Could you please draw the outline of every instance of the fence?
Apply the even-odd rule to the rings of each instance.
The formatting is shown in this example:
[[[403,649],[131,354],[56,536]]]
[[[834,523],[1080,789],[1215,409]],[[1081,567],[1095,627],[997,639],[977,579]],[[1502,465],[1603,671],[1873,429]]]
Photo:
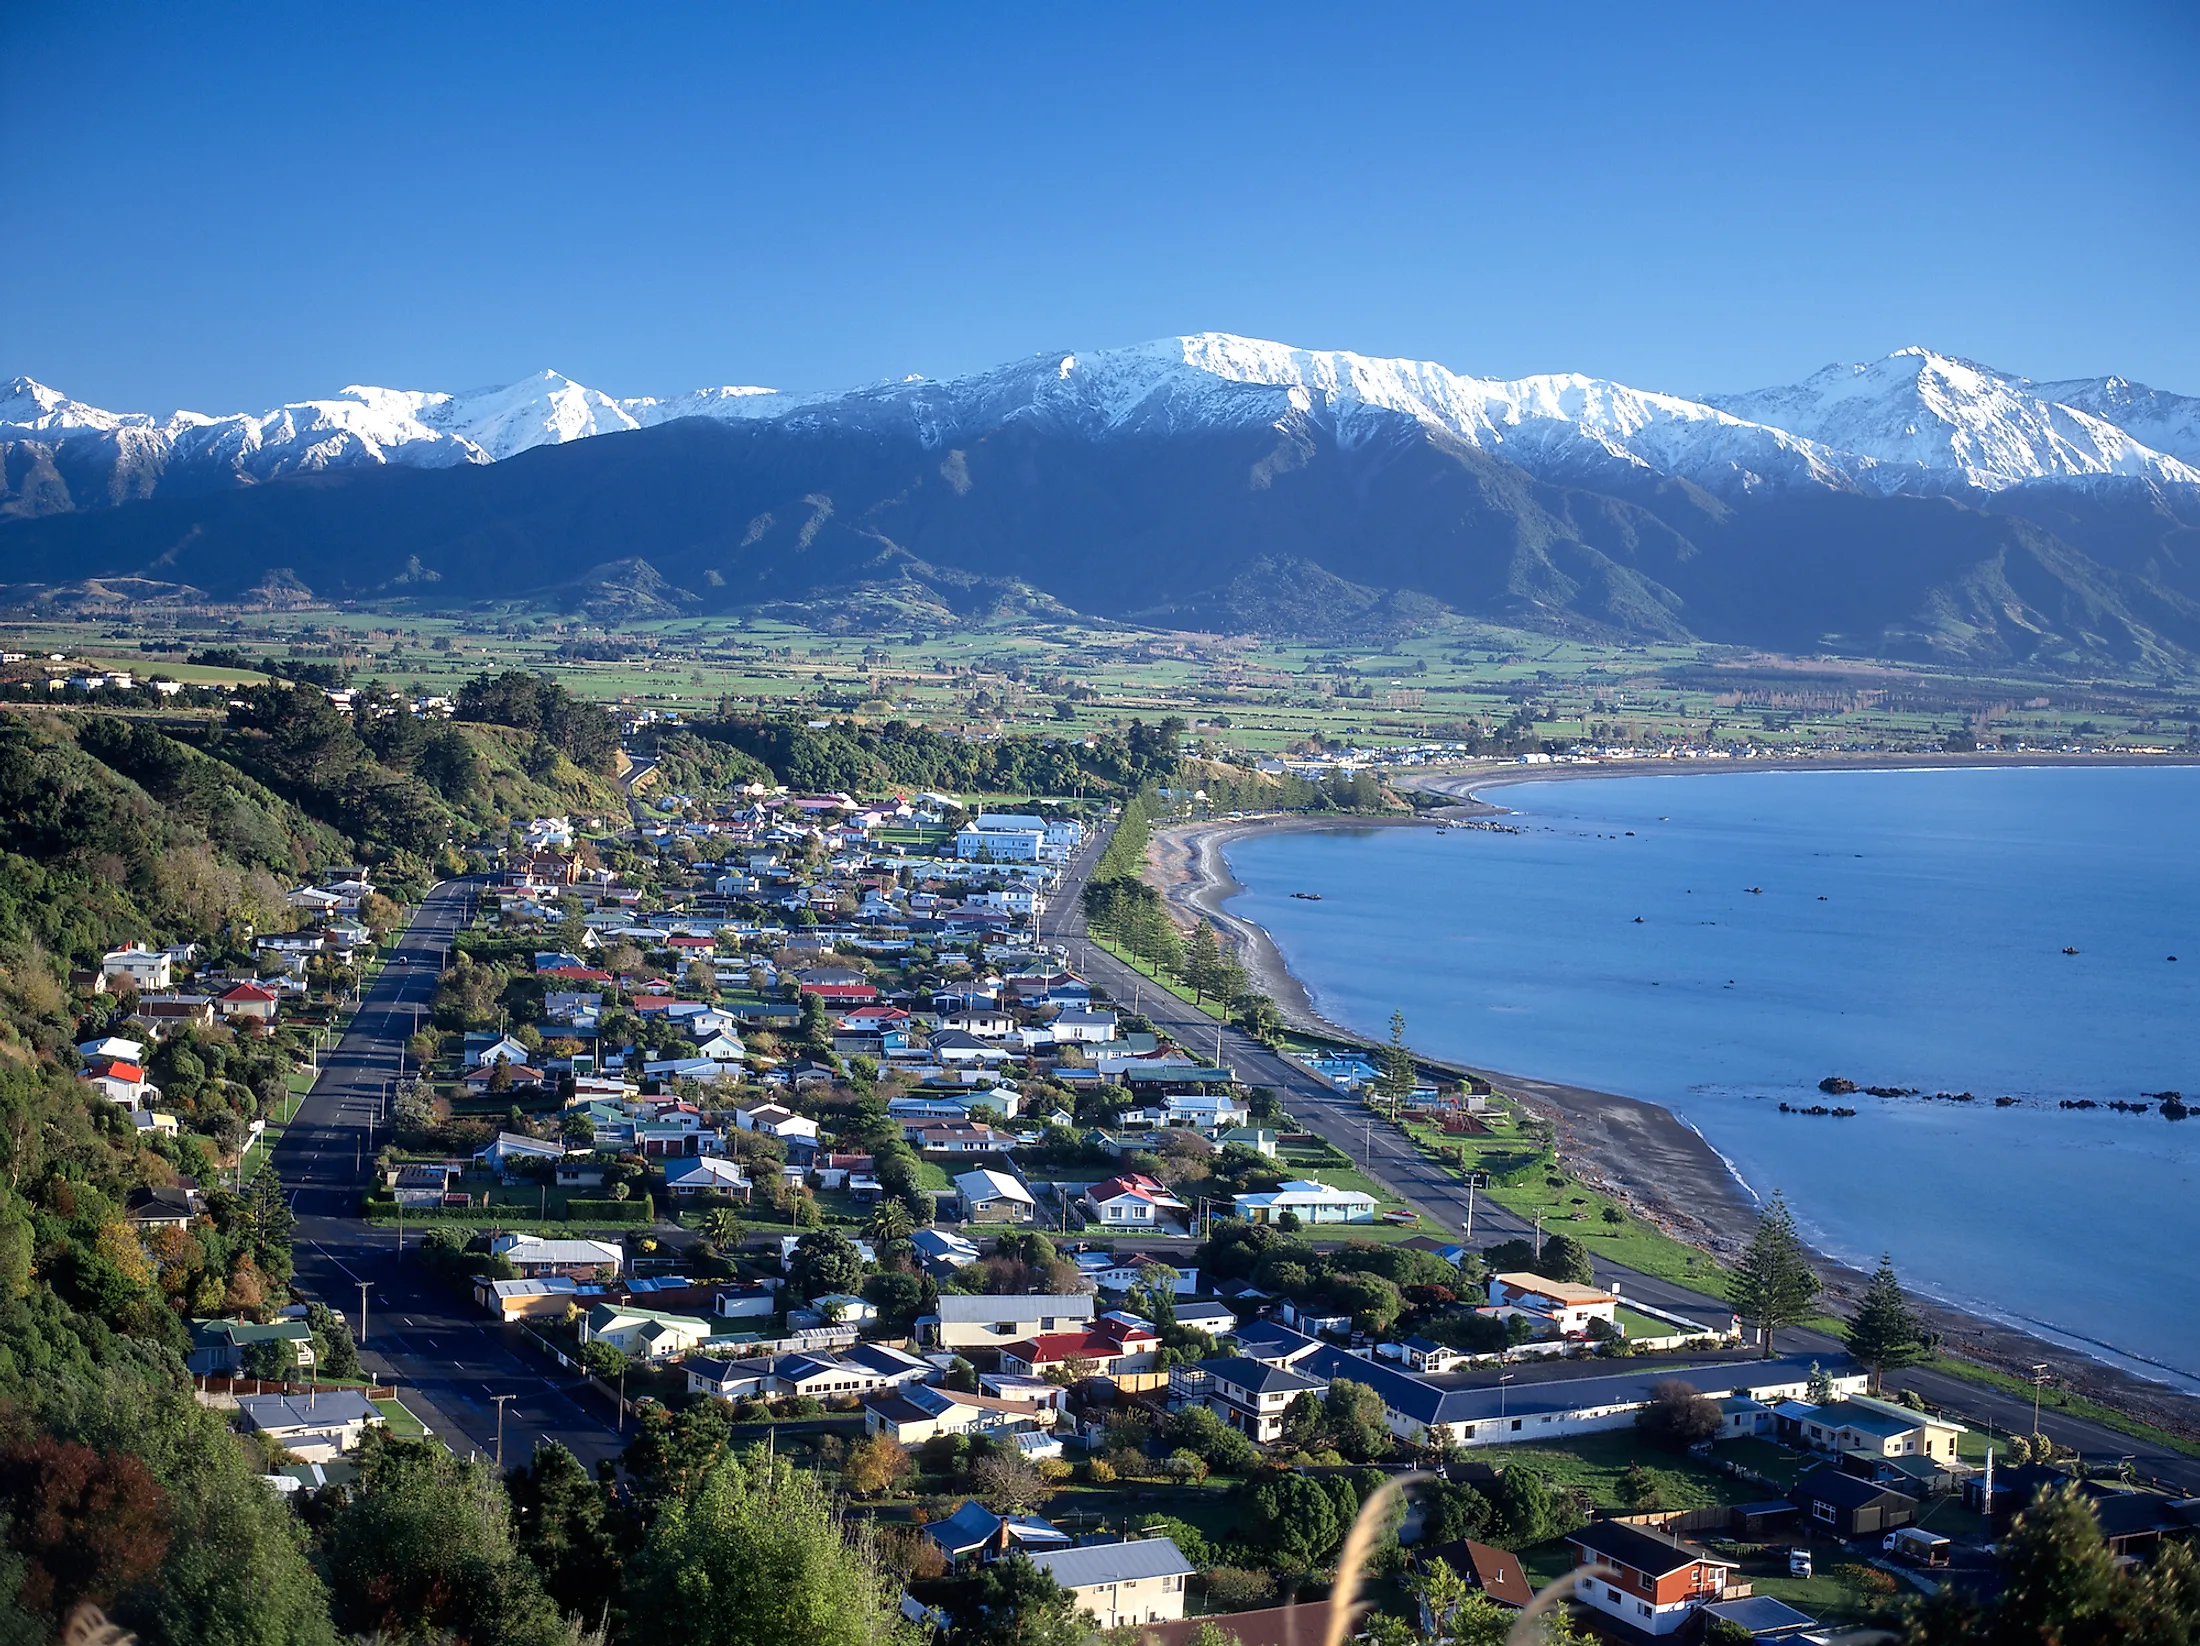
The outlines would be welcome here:
[[[396,1399],[396,1388],[365,1384],[263,1379],[217,1374],[200,1374],[193,1377],[194,1389],[201,1394],[231,1397],[269,1395],[304,1396],[321,1394],[359,1393],[372,1401]]]

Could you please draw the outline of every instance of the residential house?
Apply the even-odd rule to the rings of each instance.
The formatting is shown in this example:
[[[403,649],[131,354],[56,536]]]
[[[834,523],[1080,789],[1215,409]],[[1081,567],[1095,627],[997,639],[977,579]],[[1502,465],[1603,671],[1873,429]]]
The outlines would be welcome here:
[[[1578,1584],[1574,1597],[1603,1617],[1615,1619],[1635,1631],[1656,1636],[1670,1635],[1687,1623],[1698,1606],[1723,1599],[1736,1567],[1697,1546],[1645,1527],[1606,1519],[1568,1535],[1578,1564],[1594,1564],[1610,1569],[1612,1575]]]
[[[1017,1138],[984,1122],[948,1121],[924,1123],[912,1128],[905,1126],[905,1135],[922,1154],[948,1156],[997,1154],[1005,1153],[1016,1145]]]
[[[1187,1212],[1187,1206],[1155,1178],[1142,1173],[1126,1173],[1091,1186],[1082,1198],[1092,1217],[1108,1229],[1148,1231],[1171,1226],[1174,1220]]]
[[[1114,1041],[1117,1031],[1117,1017],[1113,1012],[1076,1008],[1064,1008],[1046,1026],[1055,1044],[1093,1044]]]
[[[967,1222],[1031,1222],[1035,1214],[1035,1201],[1029,1189],[1010,1173],[994,1170],[977,1170],[958,1175],[953,1181]]]
[[[530,1055],[524,1044],[509,1036],[501,1036],[489,1040],[477,1047],[469,1047],[466,1060],[471,1067],[482,1068],[501,1062],[516,1066],[527,1065]]]
[[[1234,1195],[1233,1205],[1239,1218],[1251,1223],[1274,1223],[1287,1213],[1295,1214],[1302,1224],[1373,1222],[1377,1205],[1373,1197],[1359,1191],[1336,1188],[1311,1179],[1289,1180],[1273,1192]]]
[[[187,1228],[199,1213],[194,1191],[179,1187],[140,1187],[131,1190],[126,1198],[124,1216],[126,1223],[141,1234],[156,1228]]]
[[[256,982],[240,982],[215,997],[216,1008],[225,1018],[245,1020],[265,1024],[275,1020],[279,1005],[279,996],[272,990]]]
[[[1203,1360],[1195,1366],[1171,1368],[1170,1395],[1176,1404],[1202,1404],[1255,1441],[1264,1445],[1281,1438],[1283,1415],[1297,1395],[1325,1391],[1327,1382],[1304,1375],[1290,1367],[1242,1357],[1228,1356]]]
[[[608,1342],[630,1358],[654,1361],[687,1352],[713,1335],[714,1328],[708,1319],[646,1309],[627,1304],[598,1303],[579,1325],[580,1342]]]
[[[752,1183],[736,1163],[725,1157],[710,1155],[684,1157],[668,1163],[664,1170],[667,1191],[676,1198],[691,1198],[701,1195],[721,1195],[747,1203],[751,1199]]]
[[[137,943],[103,954],[100,965],[101,975],[115,983],[125,979],[139,992],[169,988],[173,980],[173,962],[168,952],[151,950]]]
[[[542,1071],[527,1064],[500,1061],[473,1069],[464,1076],[463,1083],[470,1097],[477,1097],[502,1089],[517,1091],[541,1088],[546,1078]]]
[[[1918,1500],[1826,1463],[1803,1474],[1790,1489],[1786,1496],[1802,1510],[1806,1523],[1823,1534],[1845,1539],[1870,1536],[1914,1523]]]
[[[1174,1311],[1179,1324],[1205,1331],[1211,1336],[1218,1337],[1234,1332],[1239,1322],[1238,1314],[1224,1303],[1212,1299],[1178,1304]]]
[[[735,1125],[742,1130],[756,1132],[776,1138],[788,1146],[789,1152],[814,1153],[818,1143],[819,1127],[817,1121],[802,1116],[781,1104],[764,1104],[752,1109],[735,1111]]]
[[[924,1535],[939,1548],[950,1564],[973,1557],[986,1561],[1014,1552],[1034,1553],[1065,1548],[1073,1542],[1070,1536],[1039,1517],[1026,1514],[998,1514],[973,1501],[967,1501],[954,1514],[924,1527]]]
[[[1488,1284],[1488,1305],[1476,1311],[1500,1320],[1516,1314],[1560,1336],[1585,1336],[1593,1319],[1615,1323],[1618,1294],[1601,1287],[1580,1285],[1550,1280],[1537,1274],[1517,1272],[1492,1276]]]
[[[1045,1334],[1083,1330],[1094,1317],[1094,1299],[1088,1294],[1027,1294],[1007,1296],[944,1294],[938,1297],[935,1336],[941,1349],[996,1348]]]
[[[383,1417],[361,1392],[350,1390],[291,1395],[254,1395],[238,1397],[237,1408],[246,1427],[305,1462],[325,1462],[356,1446],[368,1427],[383,1424]]]
[[[133,1011],[134,1018],[163,1034],[183,1026],[212,1027],[216,1016],[213,997],[201,994],[176,993],[172,994],[141,994]]]
[[[925,1270],[936,1278],[942,1278],[967,1265],[980,1261],[980,1249],[966,1238],[951,1231],[932,1228],[919,1228],[909,1237],[914,1254]]]
[[[894,1391],[875,1394],[864,1401],[866,1431],[885,1434],[904,1446],[915,1446],[939,1434],[1021,1430],[1050,1425],[1056,1416],[1052,1407],[1042,1403],[946,1389],[940,1386],[911,1382]]]
[[[592,1278],[600,1269],[617,1276],[623,1266],[623,1249],[615,1243],[582,1239],[551,1239],[521,1234],[499,1235],[492,1243],[492,1251],[506,1258],[521,1277],[533,1277],[549,1274],[566,1274],[578,1279]]]
[[[1503,1607],[1514,1610],[1525,1608],[1534,1598],[1534,1589],[1515,1554],[1467,1538],[1447,1544],[1416,1549],[1417,1562],[1425,1572],[1433,1560],[1442,1558],[1471,1589],[1479,1591]],[[1425,1633],[1439,1621],[1429,1616],[1425,1600],[1422,1607]]]
[[[1244,1125],[1250,1119],[1250,1111],[1242,1102],[1226,1094],[1174,1093],[1163,1096],[1166,1125],[1178,1127],[1188,1127],[1208,1134]]]
[[[566,1151],[563,1143],[537,1139],[500,1130],[492,1144],[476,1152],[473,1158],[493,1170],[509,1175],[520,1162],[529,1160],[555,1162],[563,1159]]]
[[[310,1374],[316,1363],[310,1330],[304,1319],[282,1319],[266,1324],[237,1319],[208,1319],[191,1321],[191,1348],[186,1360],[187,1371],[200,1375],[237,1375],[242,1371],[245,1349],[260,1342],[281,1342],[289,1344],[299,1371]]]
[[[1117,1543],[1090,1545],[1032,1554],[1032,1562],[1068,1592],[1076,1609],[1091,1616],[1100,1629],[1112,1629],[1184,1617],[1187,1579],[1197,1570],[1169,1537],[1155,1537]]]
[[[999,1369],[1017,1375],[1038,1376],[1088,1363],[1096,1374],[1123,1375],[1153,1371],[1160,1341],[1151,1324],[1121,1312],[1111,1312],[1093,1321],[1088,1329],[1043,1333],[1001,1348]]]
[[[1857,1396],[1820,1407],[1801,1402],[1785,1402],[1776,1412],[1778,1436],[1819,1450],[1878,1459],[1908,1456],[1955,1459],[1964,1425],[1890,1403]]]

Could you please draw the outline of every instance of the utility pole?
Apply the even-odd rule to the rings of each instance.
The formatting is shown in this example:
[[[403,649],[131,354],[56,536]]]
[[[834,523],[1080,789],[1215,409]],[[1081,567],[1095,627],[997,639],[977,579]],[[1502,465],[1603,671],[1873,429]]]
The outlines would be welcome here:
[[[1501,1374],[1498,1380],[1498,1385],[1500,1392],[1500,1418],[1501,1424],[1505,1421],[1506,1407],[1506,1387],[1513,1379],[1514,1374],[1507,1372]]]
[[[1540,1259],[1543,1231],[1542,1226],[1544,1219],[1543,1215],[1538,1215],[1534,1221],[1534,1246],[1535,1256]]]
[[[367,1340],[368,1310],[368,1284],[365,1280],[358,1283],[361,1296],[361,1307],[360,1328],[358,1342],[363,1346]]]
[[[1368,1122],[1363,1125],[1363,1171],[1371,1171],[1371,1145],[1372,1123]]]
[[[2035,1419],[2033,1433],[2037,1435],[2040,1431],[2042,1394],[2049,1370],[2048,1364],[2042,1363],[2031,1366],[2031,1379],[2035,1392]]]
[[[495,1457],[497,1470],[501,1476],[502,1470],[502,1437],[505,1404],[515,1398],[514,1394],[507,1393],[493,1397],[497,1411],[496,1448]]]

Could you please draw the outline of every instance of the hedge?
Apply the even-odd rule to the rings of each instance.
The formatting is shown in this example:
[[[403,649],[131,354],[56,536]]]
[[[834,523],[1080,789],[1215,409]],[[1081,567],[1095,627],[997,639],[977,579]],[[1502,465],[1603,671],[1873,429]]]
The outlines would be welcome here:
[[[645,1194],[638,1199],[625,1201],[571,1199],[565,1205],[565,1219],[571,1222],[596,1222],[626,1224],[649,1224],[655,1221],[653,1197]]]

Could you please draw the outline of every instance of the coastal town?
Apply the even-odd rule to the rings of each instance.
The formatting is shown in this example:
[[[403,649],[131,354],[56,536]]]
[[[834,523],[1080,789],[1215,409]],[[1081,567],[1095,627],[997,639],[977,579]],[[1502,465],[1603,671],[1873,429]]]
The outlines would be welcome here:
[[[1214,927],[1172,923],[1143,881],[1152,832],[1143,799],[996,810],[944,792],[802,792],[754,781],[694,795],[631,781],[626,812],[525,818],[407,913],[354,863],[286,890],[292,928],[254,937],[251,965],[214,970],[189,948],[120,947],[75,983],[113,1006],[107,1032],[78,1046],[86,1095],[153,1138],[178,1131],[169,1092],[207,1043],[293,1042],[307,1017],[319,1086],[271,1141],[261,1120],[234,1141],[238,1187],[271,1147],[310,1243],[294,1291],[191,1320],[194,1385],[263,1449],[269,1487],[299,1506],[369,1488],[390,1446],[426,1442],[532,1477],[585,1464],[638,1489],[681,1447],[761,1448],[873,1528],[909,1628],[965,1639],[1014,1573],[1044,1573],[1070,1619],[1147,1639],[1283,1646],[1326,1624],[1340,1551],[1360,1519],[1375,1529],[1355,1631],[1379,1643],[1495,1639],[1537,1592],[1579,1570],[1567,1629],[1606,1640],[1841,1640],[1898,1596],[1993,1581],[1991,1547],[2044,1483],[2083,1493],[2118,1560],[2138,1561],[2200,1528],[2200,1496],[2176,1480],[2083,1456],[2040,1423],[1916,1374],[1932,1336],[1895,1286],[1844,1327],[1815,1314],[1816,1278],[1779,1213],[1730,1273],[1564,1166],[1549,1117],[1518,1093],[1412,1053],[1286,1027]],[[181,1182],[128,1208],[149,1251],[208,1221],[210,1186]],[[508,1368],[494,1389],[464,1368],[493,1350]]]

